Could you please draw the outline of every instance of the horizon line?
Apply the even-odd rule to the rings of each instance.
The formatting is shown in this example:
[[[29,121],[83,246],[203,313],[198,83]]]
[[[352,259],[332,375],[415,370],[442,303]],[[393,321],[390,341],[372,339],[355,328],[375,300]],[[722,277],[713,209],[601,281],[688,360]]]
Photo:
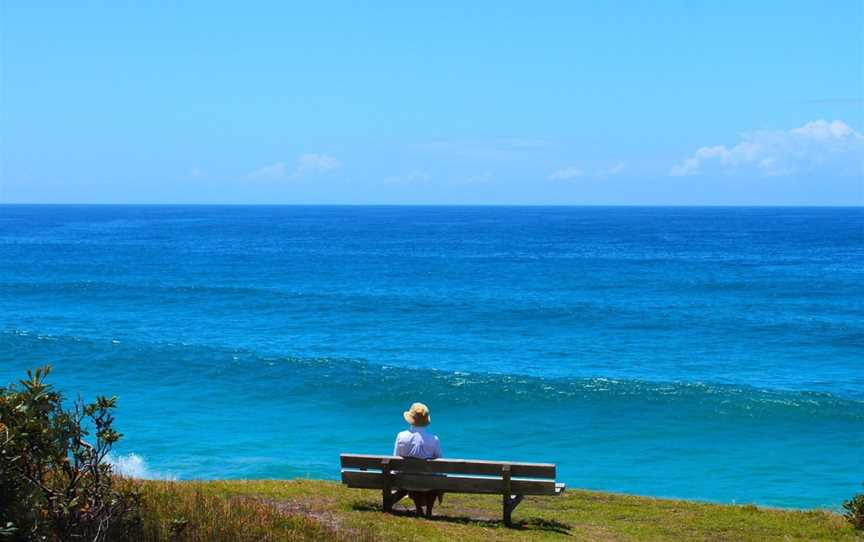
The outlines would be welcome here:
[[[576,207],[623,208],[737,208],[864,208],[864,203],[847,205],[797,204],[583,204],[521,203],[199,203],[189,203],[171,202],[161,203],[147,202],[143,203],[123,202],[0,202],[0,206],[100,206],[107,207],[111,206],[168,207],[192,206],[205,207],[319,207],[548,207],[571,208]]]

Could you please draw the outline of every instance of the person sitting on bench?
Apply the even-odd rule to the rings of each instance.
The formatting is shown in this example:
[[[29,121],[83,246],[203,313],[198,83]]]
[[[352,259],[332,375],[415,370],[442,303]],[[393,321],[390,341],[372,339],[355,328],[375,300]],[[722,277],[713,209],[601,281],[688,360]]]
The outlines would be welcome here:
[[[426,429],[431,421],[430,413],[427,406],[418,402],[412,404],[409,410],[403,413],[404,420],[412,426],[408,430],[399,432],[396,438],[393,455],[405,458],[432,459],[441,457],[441,449],[439,437]],[[425,517],[431,518],[435,499],[437,498],[439,502],[443,502],[443,491],[410,491],[409,496],[414,501],[417,516],[423,515],[423,507],[425,507]]]

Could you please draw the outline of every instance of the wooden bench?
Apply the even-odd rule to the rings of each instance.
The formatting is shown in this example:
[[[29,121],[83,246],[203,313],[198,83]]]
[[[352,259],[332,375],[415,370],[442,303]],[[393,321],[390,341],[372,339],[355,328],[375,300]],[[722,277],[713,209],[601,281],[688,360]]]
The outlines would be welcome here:
[[[565,490],[565,484],[555,482],[556,468],[555,464],[501,462],[455,459],[420,460],[390,456],[351,454],[341,454],[341,481],[351,488],[382,489],[384,512],[391,512],[394,505],[410,491],[440,490],[451,493],[501,494],[503,498],[503,522],[510,527],[513,511],[526,495],[557,496]]]

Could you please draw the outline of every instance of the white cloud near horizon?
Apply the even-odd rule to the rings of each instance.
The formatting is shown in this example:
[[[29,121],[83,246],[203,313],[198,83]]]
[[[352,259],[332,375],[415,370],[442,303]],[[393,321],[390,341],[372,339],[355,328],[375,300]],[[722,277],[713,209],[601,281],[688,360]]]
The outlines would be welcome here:
[[[607,169],[606,174],[608,175],[616,175],[624,171],[627,165],[623,162],[619,162],[614,164]]]
[[[431,175],[424,171],[415,169],[408,172],[409,173],[389,176],[384,179],[384,183],[398,183],[413,184],[426,183],[432,180]]]
[[[306,176],[328,172],[337,169],[341,166],[341,162],[333,156],[322,153],[308,153],[298,156],[294,169],[290,170],[284,162],[278,162],[255,170],[247,174],[244,178],[248,180],[273,181],[292,179],[297,179]]]
[[[743,134],[740,142],[730,147],[719,145],[699,148],[694,155],[673,167],[668,174],[672,176],[693,176],[712,173],[732,173],[736,172],[753,173],[763,176],[784,176],[817,171],[845,175],[860,175],[864,170],[864,136],[842,121],[816,120],[790,130],[764,130]]]
[[[608,167],[600,169],[596,169],[592,172],[587,172],[583,169],[577,166],[570,166],[553,171],[548,177],[549,180],[563,181],[576,179],[584,177],[595,178],[601,178],[621,174],[626,168],[625,162],[618,162]]]
[[[569,180],[577,178],[584,176],[584,171],[577,167],[572,166],[557,170],[551,173],[548,178],[550,180]]]
[[[482,171],[484,172],[479,172],[462,176],[457,176],[455,180],[456,182],[468,184],[478,184],[487,183],[491,182],[495,180],[495,176],[489,171]]]
[[[330,155],[321,153],[309,153],[298,156],[297,164],[294,175],[301,176],[308,173],[318,173],[330,171],[338,168],[342,165],[336,158]]]
[[[260,168],[249,173],[244,177],[248,180],[278,180],[286,178],[286,167],[284,162],[278,162],[273,164]]]

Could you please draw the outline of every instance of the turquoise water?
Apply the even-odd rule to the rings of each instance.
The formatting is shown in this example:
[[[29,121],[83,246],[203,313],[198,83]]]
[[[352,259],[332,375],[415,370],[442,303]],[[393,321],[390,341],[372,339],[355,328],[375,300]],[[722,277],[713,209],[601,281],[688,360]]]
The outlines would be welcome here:
[[[338,477],[338,452],[389,453],[405,407],[416,399],[428,403],[446,456],[555,462],[569,486],[665,496],[794,507],[833,506],[861,489],[864,474],[864,221],[863,209],[741,208],[47,206],[0,206],[0,382],[14,382],[27,367],[52,362],[54,383],[70,395],[118,394],[118,424],[124,435],[116,460],[144,475],[186,478]]]

